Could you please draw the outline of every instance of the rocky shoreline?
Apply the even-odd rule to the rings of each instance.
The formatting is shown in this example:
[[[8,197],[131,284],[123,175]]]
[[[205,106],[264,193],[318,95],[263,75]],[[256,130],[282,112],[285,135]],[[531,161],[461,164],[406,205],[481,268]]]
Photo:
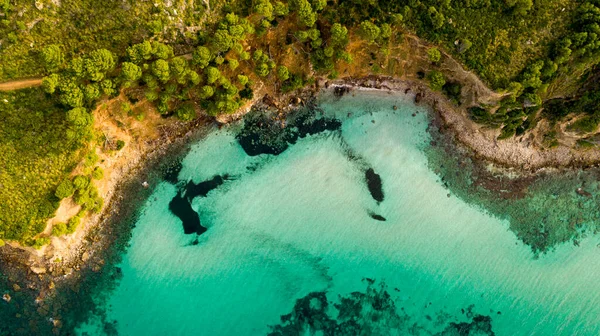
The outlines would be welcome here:
[[[38,334],[59,334],[74,327],[69,321],[82,321],[88,313],[83,307],[93,309],[96,289],[120,276],[120,271],[116,265],[129,240],[136,207],[148,197],[150,191],[142,183],[148,181],[150,185],[161,177],[161,172],[165,170],[165,157],[178,158],[185,152],[191,142],[200,138],[216,124],[206,117],[187,124],[176,123],[172,128],[163,130],[161,136],[146,147],[148,151],[136,158],[120,171],[115,189],[111,191],[104,210],[86,224],[86,231],[78,245],[59,263],[54,262],[51,253],[41,256],[22,249],[7,246],[0,249],[0,288],[7,288],[5,299],[0,304],[9,308],[0,310],[0,318],[12,327],[18,326],[16,330],[5,330],[0,327],[0,334],[30,334],[34,330]],[[407,80],[396,80],[390,77],[372,76],[358,79],[351,78],[333,81],[321,79],[313,86],[294,94],[283,95],[277,98],[265,96],[252,102],[245,109],[234,115],[216,119],[219,127],[239,119],[252,108],[272,111],[276,121],[284,126],[287,112],[310,102],[323,88],[337,90],[336,94],[350,94],[352,89],[406,94],[414,97],[416,103],[429,106],[433,111],[433,123],[441,132],[449,134],[464,147],[465,153],[484,164],[493,163],[502,174],[514,173],[521,176],[530,176],[530,180],[520,180],[514,185],[501,184],[502,188],[514,188],[513,197],[532,182],[533,175],[556,168],[576,168],[593,165],[600,161],[600,155],[582,154],[578,156],[565,148],[543,152],[531,148],[517,140],[496,141],[485,132],[479,130],[468,118],[464,109],[456,107],[443,95],[432,91],[422,82]],[[479,183],[492,189],[497,185],[496,180],[482,178]],[[78,302],[69,302],[68,297],[76,297]],[[76,315],[65,316],[65,312]],[[110,327],[110,321],[105,321],[106,325]],[[486,175],[493,176],[493,171]]]
[[[361,78],[350,78],[333,81],[322,81],[324,87],[337,86],[353,88],[360,90],[376,90],[384,92],[400,92],[414,97],[415,103],[428,106],[440,117],[443,123],[441,127],[444,131],[454,133],[455,139],[470,151],[477,159],[496,165],[498,169],[504,169],[520,173],[535,173],[541,170],[568,169],[578,169],[600,166],[600,151],[579,151],[563,145],[553,149],[545,149],[539,148],[529,139],[527,134],[522,136],[503,140],[496,140],[500,130],[485,129],[469,119],[465,106],[458,106],[440,92],[432,91],[424,82],[415,80],[397,79],[385,76],[369,76]],[[475,99],[481,103],[489,102],[492,98],[480,96]]]
[[[112,188],[105,197],[106,204],[101,213],[92,216],[82,223],[76,233],[78,241],[61,249],[61,258],[57,261],[54,246],[46,247],[42,253],[14,244],[0,248],[0,294],[4,295],[0,303],[0,318],[4,323],[0,327],[0,335],[31,335],[31,331],[39,335],[61,334],[75,327],[70,321],[82,321],[89,312],[80,307],[94,308],[96,289],[119,277],[120,271],[116,266],[128,243],[137,208],[149,196],[153,182],[160,180],[168,169],[169,162],[176,161],[189,149],[189,145],[200,139],[213,128],[225,126],[238,120],[252,109],[272,110],[276,108],[278,118],[283,118],[286,111],[305,105],[314,95],[314,90],[307,88],[293,94],[284,95],[277,101],[270,97],[256,98],[235,114],[214,119],[203,116],[189,123],[174,123],[170,127],[162,129],[159,137],[145,143],[139,156],[130,158],[125,165],[119,167]],[[105,320],[105,325],[110,329],[110,322]],[[65,311],[73,316],[64,316]],[[68,300],[73,295],[75,300]]]

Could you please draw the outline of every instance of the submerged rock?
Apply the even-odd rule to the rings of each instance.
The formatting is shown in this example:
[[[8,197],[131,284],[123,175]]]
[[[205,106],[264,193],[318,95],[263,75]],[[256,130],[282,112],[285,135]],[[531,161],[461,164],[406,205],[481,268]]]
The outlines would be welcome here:
[[[346,94],[350,92],[351,87],[349,86],[336,86],[334,89],[334,95],[337,97],[341,97]]]
[[[191,234],[195,233],[199,236],[208,230],[201,225],[200,219],[197,213],[193,209],[188,199],[184,197],[183,198],[179,192],[169,203],[169,210],[182,221],[183,226],[185,234]]]
[[[217,188],[222,185],[225,181],[229,179],[229,175],[225,174],[224,176],[217,175],[210,179],[196,184],[192,181],[188,182],[185,188],[185,195],[187,199],[191,202],[195,197],[206,197],[209,192]]]
[[[270,327],[269,336],[305,335],[328,335],[337,336],[360,335],[415,335],[415,330],[426,331],[411,317],[402,310],[398,310],[395,304],[395,300],[387,290],[386,285],[382,283],[378,284],[372,279],[363,279],[367,286],[364,292],[354,292],[337,298],[338,303],[334,303],[332,309],[325,292],[313,292],[297,300],[291,312],[281,316],[281,324]],[[481,335],[494,335],[491,324],[491,318],[488,316],[476,315],[471,322],[456,323],[450,322],[442,333],[435,334],[436,336]],[[448,322],[438,318],[438,323],[443,324]],[[417,333],[423,335],[432,333]]]
[[[165,172],[162,179],[173,184],[177,184],[178,182],[178,177],[180,172],[182,168],[182,163],[178,160],[176,163],[168,167]]]
[[[381,177],[371,168],[370,168],[365,171],[365,178],[367,183],[368,189],[371,195],[378,203],[384,201],[384,196]]]
[[[463,335],[481,335],[494,336],[495,334],[492,328],[492,321],[491,316],[475,315],[470,323],[466,322],[457,323],[451,322],[447,328],[442,332],[438,334],[438,336]]]
[[[386,218],[380,215],[373,213],[369,213],[369,216],[374,219],[380,221],[386,221]]]
[[[317,118],[316,111],[314,107],[298,111],[289,116],[287,120],[281,120],[268,112],[262,111],[257,111],[245,118],[244,127],[236,137],[238,141],[248,156],[254,156],[263,154],[278,155],[286,150],[290,144],[296,143],[299,138],[320,133],[326,131],[333,131],[341,129],[341,121],[330,118]]]

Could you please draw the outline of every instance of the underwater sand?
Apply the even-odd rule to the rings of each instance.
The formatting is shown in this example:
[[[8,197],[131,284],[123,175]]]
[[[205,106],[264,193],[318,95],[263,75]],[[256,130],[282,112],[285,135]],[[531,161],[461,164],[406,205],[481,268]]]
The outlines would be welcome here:
[[[106,308],[108,320],[115,320],[120,335],[263,335],[269,332],[269,325],[279,324],[279,316],[290,312],[296,300],[313,291],[327,291],[329,300],[335,302],[338,296],[365,289],[363,277],[385,282],[394,295],[397,308],[402,310],[428,334],[440,333],[449,322],[469,321],[464,311],[469,307],[478,314],[491,316],[495,335],[600,335],[600,250],[597,237],[582,240],[580,248],[565,244],[536,260],[529,247],[522,244],[503,222],[451,195],[428,166],[424,150],[429,142],[426,111],[404,96],[364,92],[341,98],[321,96],[320,107],[343,122],[341,131],[328,131],[303,138],[279,155],[248,156],[236,140],[234,129],[216,130],[194,146],[183,160],[178,180],[198,183],[228,173],[230,179],[204,197],[195,197],[192,204],[207,231],[200,236],[184,234],[181,220],[169,211],[169,203],[178,192],[177,186],[165,181],[156,186],[153,194],[143,207],[121,267],[123,276],[116,290],[110,293]],[[381,177],[385,199],[378,203],[370,193],[363,173],[368,167]],[[79,328],[80,333],[101,334],[95,320]],[[372,218],[374,214],[384,217],[385,221]]]

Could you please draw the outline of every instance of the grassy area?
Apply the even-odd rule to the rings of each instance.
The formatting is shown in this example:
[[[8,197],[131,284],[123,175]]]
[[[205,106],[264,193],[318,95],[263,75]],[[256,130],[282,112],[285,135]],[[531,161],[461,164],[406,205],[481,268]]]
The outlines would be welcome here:
[[[14,92],[0,93],[0,154],[0,225],[0,239],[12,239],[34,244],[33,237],[45,228],[47,219],[52,217],[58,206],[59,200],[54,194],[58,185],[72,170],[81,159],[83,153],[81,144],[67,140],[65,135],[70,126],[66,119],[64,110],[56,105],[54,101],[45,95],[41,89],[26,89]]]

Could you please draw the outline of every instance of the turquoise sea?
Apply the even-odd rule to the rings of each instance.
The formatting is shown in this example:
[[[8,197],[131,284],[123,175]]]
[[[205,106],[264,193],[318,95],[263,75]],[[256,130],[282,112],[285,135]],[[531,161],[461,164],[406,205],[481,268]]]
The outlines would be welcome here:
[[[358,91],[340,98],[326,93],[318,101],[324,117],[341,121],[341,127],[303,136],[279,154],[248,155],[235,137],[242,125],[215,130],[192,146],[176,176],[152,186],[154,191],[140,210],[130,243],[120,265],[122,278],[101,302],[105,315],[119,335],[268,335],[463,335],[600,335],[600,253],[598,237],[584,238],[578,247],[565,243],[538,258],[508,229],[509,223],[492,216],[476,204],[458,199],[429,167],[426,150],[430,144],[427,110],[414,105],[411,98],[403,95]],[[78,328],[78,334],[101,335],[107,332],[97,316]],[[191,204],[191,209],[174,211],[174,199]],[[194,226],[195,211],[205,232]],[[185,235],[182,217],[192,232]],[[293,312],[283,323],[281,316]]]

